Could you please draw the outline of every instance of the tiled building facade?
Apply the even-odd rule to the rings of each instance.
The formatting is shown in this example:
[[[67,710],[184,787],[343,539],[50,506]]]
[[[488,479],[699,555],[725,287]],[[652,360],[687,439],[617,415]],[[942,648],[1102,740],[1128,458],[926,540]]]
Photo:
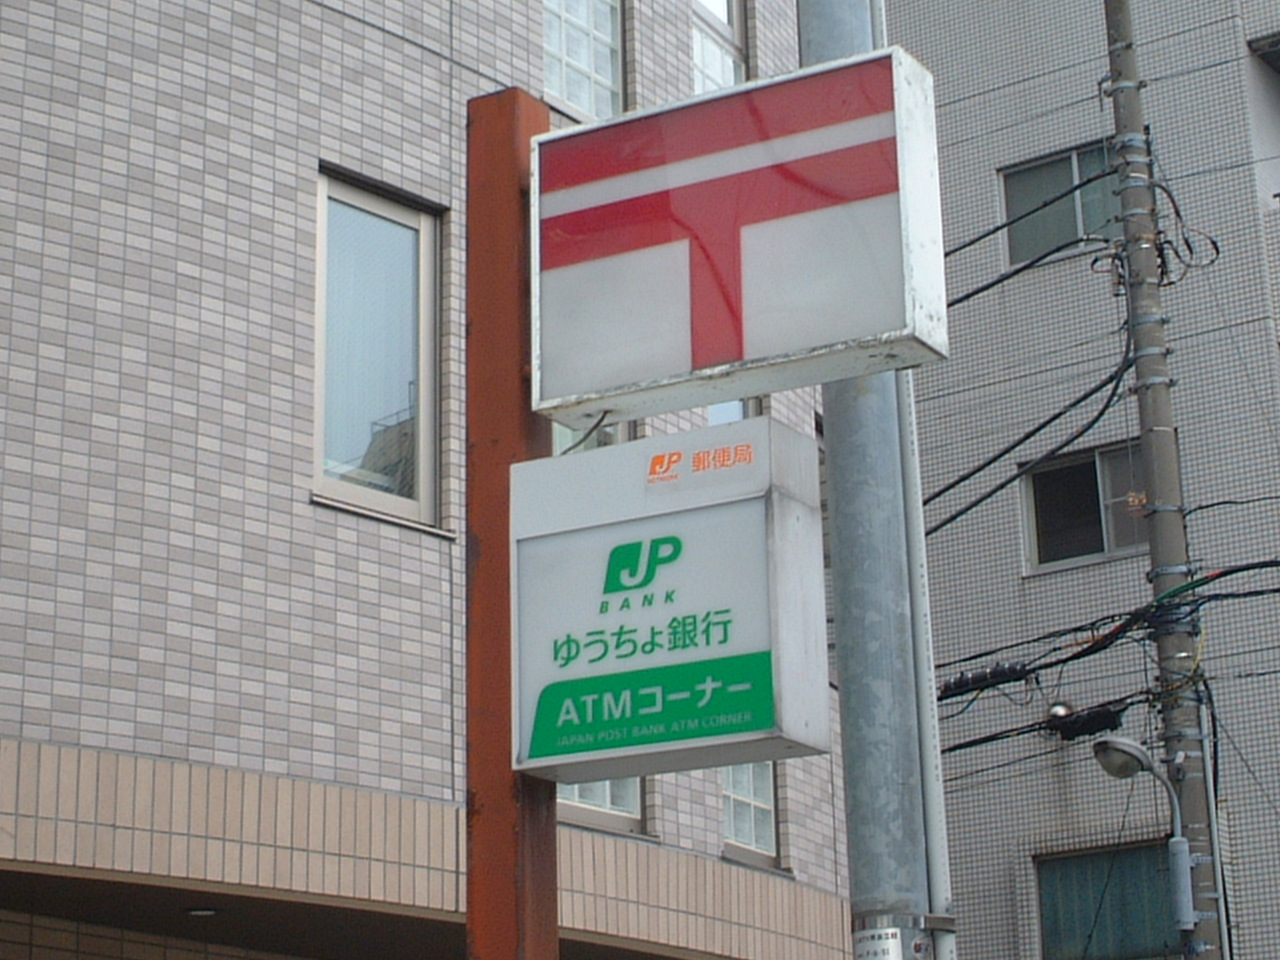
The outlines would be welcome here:
[[[1130,4],[1155,164],[1161,227],[1191,268],[1169,255],[1169,284],[1162,288],[1192,563],[1199,574],[1274,558],[1280,517],[1271,482],[1279,466],[1276,241],[1280,227],[1280,77],[1262,56],[1280,29],[1275,5],[1255,2],[1135,3]],[[1145,926],[1140,906],[1152,903],[1167,934],[1167,873],[1135,859],[1170,830],[1167,797],[1152,777],[1113,781],[1092,761],[1091,735],[1068,741],[1039,729],[1053,707],[1078,713],[1114,701],[1130,702],[1115,733],[1144,742],[1160,757],[1158,710],[1149,703],[1156,646],[1143,629],[1109,649],[1002,687],[940,703],[943,748],[1002,734],[1013,735],[947,753],[944,764],[962,957],[1163,957],[1164,951],[1127,933]],[[947,249],[954,249],[1028,208],[1022,189],[1037,175],[1037,202],[1088,176],[1090,153],[1115,130],[1111,102],[1100,94],[1109,67],[1104,3],[1000,4],[961,1],[942,5],[908,1],[888,4],[889,34],[935,73]],[[1141,506],[1123,502],[1142,482],[1129,476],[1129,442],[1140,434],[1130,374],[1108,414],[1046,467],[1081,470],[1093,485],[1093,517],[1113,484],[1105,539],[1087,547],[1066,540],[1084,512],[1073,497],[1051,524],[1053,479],[1065,488],[1071,473],[1031,472],[928,537],[936,658],[940,681],[1001,663],[1050,664],[1108,629],[1052,635],[1149,602],[1146,551],[1121,529]],[[1102,241],[1067,248],[948,311],[952,358],[917,374],[925,494],[932,494],[1060,410],[1115,370],[1125,349],[1125,306]],[[1277,903],[1277,743],[1270,718],[1276,705],[1275,596],[1209,602],[1201,608],[1200,665],[1214,698],[1205,708],[1206,753],[1216,780],[1232,954],[1236,959],[1269,955],[1269,904]],[[1103,408],[1104,389],[990,468],[928,505],[925,524],[932,529],[1052,449]],[[947,257],[949,299],[956,300],[1023,263],[1062,226],[1040,218],[1034,231],[1003,230]],[[1071,233],[1116,237],[1113,184],[1058,205]],[[1271,589],[1275,576],[1259,571],[1220,581],[1223,593]],[[1118,908],[1097,909],[1103,889],[1154,892]]]
[[[542,92],[550,16],[614,18],[601,39],[616,106],[645,107],[692,95],[694,19],[716,26],[719,12],[689,3],[103,2],[21,1],[0,8],[0,290],[3,527],[0,548],[0,895],[6,956],[95,955],[101,940],[115,956],[204,953],[211,945],[303,956],[460,955],[465,911],[464,575],[464,301],[466,101],[511,85]],[[848,943],[845,868],[828,809],[834,766],[823,758],[780,765],[767,803],[771,835],[746,866],[726,844],[723,779],[718,770],[646,778],[633,816],[561,829],[561,907],[566,956],[717,955],[770,958],[842,955]],[[345,261],[385,237],[410,241],[414,359],[403,401],[378,408],[380,384],[358,378],[365,355],[341,327]],[[795,13],[784,0],[722,10],[733,53],[758,77],[795,67]],[[352,407],[379,439],[352,460],[336,407]],[[563,92],[556,123],[587,120]],[[705,420],[699,412],[646,429],[668,430]]]
[[[464,624],[464,299],[466,101],[508,86],[547,91],[557,57],[628,110],[686,98],[715,75],[717,49],[752,79],[796,67],[795,5],[789,0],[527,0],[515,3],[381,0],[10,0],[0,5],[0,850],[0,953],[16,957],[461,955],[465,908]],[[1216,238],[1223,255],[1166,290],[1188,506],[1243,500],[1189,517],[1195,563],[1208,570],[1274,555],[1278,506],[1266,498],[1280,458],[1275,333],[1280,216],[1280,94],[1275,74],[1248,44],[1280,33],[1275,13],[1261,2],[1140,3],[1134,5],[1160,171],[1189,226]],[[838,753],[776,766],[772,853],[741,850],[727,834],[718,770],[646,777],[636,811],[612,818],[566,803],[560,835],[561,913],[566,959],[665,956],[815,958],[851,955]],[[888,33],[935,73],[948,247],[1007,218],[1018,172],[1063,155],[1079,178],[1085,152],[1111,132],[1110,108],[1097,94],[1107,61],[1101,4],[1028,5],[889,3]],[[1031,734],[950,753],[945,766],[962,957],[1051,957],[1042,866],[1057,855],[1161,838],[1167,812],[1154,782],[1128,793],[1093,768],[1087,743]],[[951,312],[952,358],[917,379],[925,490],[936,489],[1063,405],[1117,364],[1124,307],[1086,248],[1032,269]],[[325,398],[337,395],[330,253],[333,203],[390,218],[417,238],[420,380],[405,394],[413,425],[410,507],[392,509],[360,471],[379,473],[388,455],[355,463],[327,453]],[[1137,606],[1149,599],[1140,550],[1040,562],[1030,481],[1020,481],[930,539],[935,641],[942,664]],[[1207,605],[1203,667],[1214,681],[1223,841],[1236,958],[1264,958],[1276,880],[1277,739],[1273,728],[1274,598]],[[1055,701],[1085,708],[1150,686],[1149,648],[1133,642],[1025,686],[942,705],[944,746],[1038,723]],[[947,259],[952,298],[1015,266],[1020,253],[1003,233]],[[1072,449],[1109,451],[1136,435],[1136,415],[1122,403]],[[774,398],[768,412],[812,430],[814,393]],[[550,98],[559,125],[589,119],[565,73]],[[615,18],[600,61],[566,31]],[[986,487],[981,479],[929,506],[934,524]],[[1152,735],[1154,715],[1141,704],[1126,711],[1122,733]],[[640,429],[680,430],[705,421],[696,410]],[[1032,461],[1056,441],[1046,433],[1004,463]]]

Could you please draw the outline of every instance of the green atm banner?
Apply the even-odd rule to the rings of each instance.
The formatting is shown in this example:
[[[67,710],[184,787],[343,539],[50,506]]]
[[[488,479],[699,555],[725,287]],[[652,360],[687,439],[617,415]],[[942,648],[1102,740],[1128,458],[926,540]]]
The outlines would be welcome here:
[[[774,729],[775,725],[772,654],[764,652],[558,682],[545,686],[538,699],[529,755],[532,759]]]

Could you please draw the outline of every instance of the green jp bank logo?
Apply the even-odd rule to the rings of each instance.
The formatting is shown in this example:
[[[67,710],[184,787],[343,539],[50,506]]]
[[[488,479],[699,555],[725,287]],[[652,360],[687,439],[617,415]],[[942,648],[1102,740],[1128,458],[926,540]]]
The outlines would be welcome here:
[[[611,551],[607,564],[603,592],[607,594],[642,589],[653,582],[661,566],[672,563],[680,557],[683,547],[681,540],[673,535],[651,540],[620,544]]]
[[[551,639],[548,652],[558,669],[591,667],[590,675],[549,683],[538,696],[530,757],[583,752],[769,729],[774,725],[771,653],[738,653],[732,609],[680,608],[675,590],[665,583],[650,590],[664,568],[676,562],[685,550],[681,539],[673,535],[619,544],[609,552],[597,621],[583,629],[571,629]]]

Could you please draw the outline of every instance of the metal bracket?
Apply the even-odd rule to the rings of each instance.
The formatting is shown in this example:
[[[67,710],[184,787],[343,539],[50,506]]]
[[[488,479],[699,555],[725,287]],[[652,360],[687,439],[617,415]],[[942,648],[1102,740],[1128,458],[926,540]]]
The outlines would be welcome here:
[[[1136,360],[1144,357],[1155,356],[1168,356],[1173,353],[1173,349],[1167,346],[1153,346],[1142,348],[1133,352],[1132,357]]]
[[[1112,139],[1112,143],[1118,153],[1123,148],[1135,146],[1145,148],[1147,145],[1147,139],[1145,135],[1137,133],[1128,133],[1124,134],[1117,134]]]
[[[1188,564],[1163,566],[1151,568],[1146,575],[1149,583],[1153,582],[1158,577],[1168,575],[1183,575],[1189,577],[1194,576],[1194,568]]]
[[[1146,86],[1145,81],[1113,81],[1105,84],[1103,90],[1104,96],[1111,96],[1120,91],[1131,91],[1140,90]]]
[[[1155,386],[1166,386],[1171,387],[1176,385],[1176,379],[1169,377],[1148,377],[1136,382],[1132,388],[1133,393],[1139,390],[1148,389]]]
[[[853,918],[853,927],[854,931],[872,929],[894,929],[953,932],[958,928],[955,916],[940,914],[903,915],[870,914]]]
[[[1129,320],[1130,326],[1140,326],[1153,323],[1168,324],[1172,322],[1171,318],[1164,315],[1148,314],[1134,317]]]

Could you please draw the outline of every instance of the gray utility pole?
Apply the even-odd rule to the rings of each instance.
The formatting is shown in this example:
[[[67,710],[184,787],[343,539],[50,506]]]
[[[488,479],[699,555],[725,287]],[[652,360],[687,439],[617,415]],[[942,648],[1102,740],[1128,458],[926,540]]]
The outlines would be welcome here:
[[[1124,232],[1123,249],[1128,325],[1133,342],[1142,456],[1148,491],[1147,509],[1151,567],[1148,576],[1156,598],[1191,580],[1185,529],[1180,464],[1171,398],[1171,382],[1159,285],[1160,271],[1152,165],[1141,101],[1141,92],[1129,0],[1105,0],[1110,72],[1109,77],[1121,182],[1120,197]],[[1155,628],[1160,674],[1161,706],[1165,758],[1181,807],[1185,832],[1194,859],[1193,894],[1201,920],[1193,931],[1184,932],[1184,953],[1210,951],[1222,955],[1223,943],[1212,839],[1211,811],[1205,770],[1204,735],[1200,720],[1200,690],[1195,657],[1196,623],[1189,607],[1174,607]]]
[[[886,373],[823,385],[823,407],[837,671],[840,689],[846,821],[856,957],[955,956],[949,878],[923,548],[923,524],[915,449],[913,403],[909,374]],[[883,0],[796,0],[802,67],[869,51],[885,44]]]

